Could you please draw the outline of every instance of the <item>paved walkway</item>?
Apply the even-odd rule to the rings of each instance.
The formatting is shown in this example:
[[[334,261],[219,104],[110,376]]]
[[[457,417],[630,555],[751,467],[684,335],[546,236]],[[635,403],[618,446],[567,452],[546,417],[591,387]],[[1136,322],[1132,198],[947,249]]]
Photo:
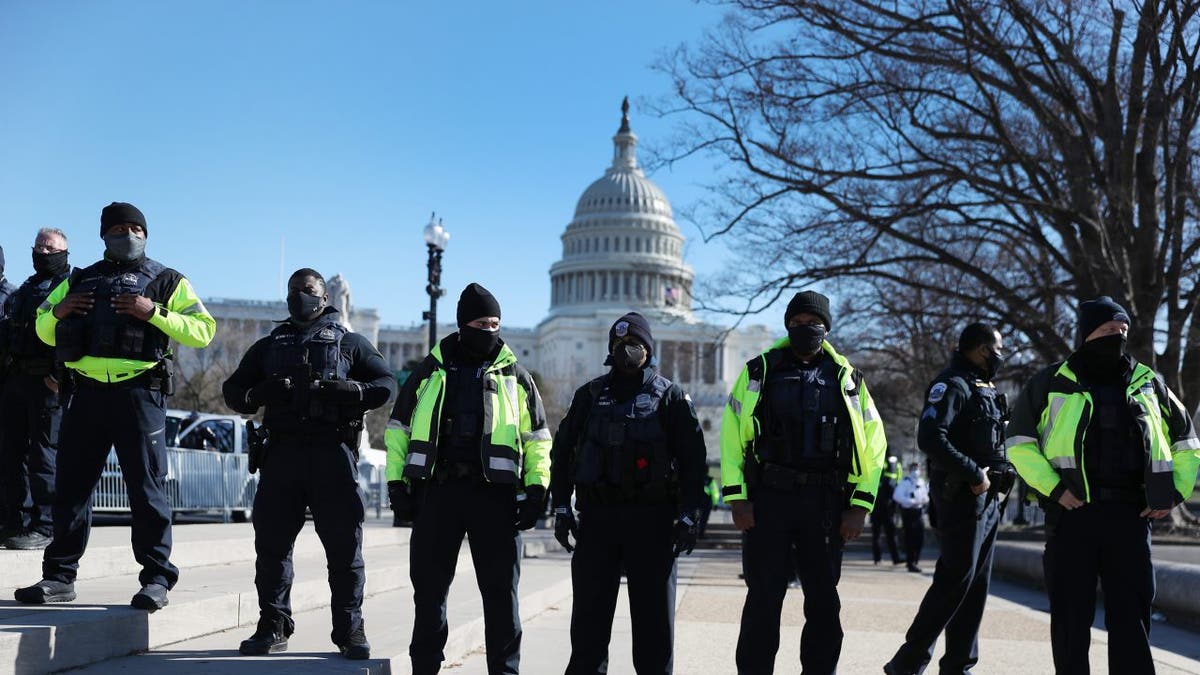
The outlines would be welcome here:
[[[845,636],[839,674],[880,673],[882,664],[894,653],[930,581],[933,561],[924,561],[925,574],[908,574],[902,566],[872,565],[863,549],[850,550],[840,585]],[[741,567],[738,551],[697,553],[681,565],[677,615],[675,673],[679,675],[732,674],[740,615],[745,589],[737,575]],[[980,675],[1000,674],[1029,675],[1053,672],[1048,638],[1049,620],[1044,593],[997,581],[981,629],[981,661],[974,671]],[[526,624],[522,672],[538,675],[562,673],[569,658],[569,623],[571,607],[569,600],[556,604]],[[1195,634],[1166,624],[1156,624],[1152,635],[1158,674],[1200,673],[1200,642]],[[783,609],[781,643],[775,672],[781,675],[799,674],[798,651],[803,618],[801,590],[790,590]],[[610,653],[609,674],[632,674],[630,623],[623,588]],[[1093,633],[1092,672],[1107,673],[1106,637],[1100,615]],[[477,650],[445,671],[454,675],[486,675],[483,654]]]

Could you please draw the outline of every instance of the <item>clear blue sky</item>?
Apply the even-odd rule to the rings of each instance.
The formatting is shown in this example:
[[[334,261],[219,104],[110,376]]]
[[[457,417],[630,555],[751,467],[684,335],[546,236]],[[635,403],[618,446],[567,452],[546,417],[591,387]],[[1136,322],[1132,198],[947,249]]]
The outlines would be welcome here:
[[[61,226],[71,237],[72,262],[80,266],[99,258],[98,218],[101,207],[113,200],[133,202],[148,216],[148,254],[186,274],[203,297],[277,299],[282,237],[286,272],[304,266],[348,276],[358,306],[377,308],[385,323],[414,324],[427,303],[422,228],[435,209],[453,235],[445,259],[443,316],[451,317],[459,289],[477,280],[497,293],[508,325],[533,326],[549,308],[548,267],[560,256],[560,234],[572,216],[576,198],[609,164],[623,94],[633,99],[632,125],[645,145],[665,142],[673,124],[637,108],[638,98],[667,94],[668,79],[648,68],[661,52],[694,40],[720,20],[720,9],[686,0],[626,0],[495,2],[129,2],[65,0],[53,2],[6,2],[0,5],[0,243],[6,250],[10,280],[30,274],[29,248],[37,226]],[[651,174],[674,202],[680,226],[690,242],[685,256],[701,275],[721,268],[724,248],[700,242],[697,228],[678,217],[679,208],[699,198],[710,163],[702,161]]]

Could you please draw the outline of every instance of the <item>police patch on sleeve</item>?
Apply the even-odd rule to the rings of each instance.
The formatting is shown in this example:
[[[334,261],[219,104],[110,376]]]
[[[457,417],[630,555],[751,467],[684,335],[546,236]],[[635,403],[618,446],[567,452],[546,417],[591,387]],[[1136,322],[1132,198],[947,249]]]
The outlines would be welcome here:
[[[942,382],[938,382],[931,387],[928,397],[928,403],[936,403],[942,400],[947,389],[947,385]]]

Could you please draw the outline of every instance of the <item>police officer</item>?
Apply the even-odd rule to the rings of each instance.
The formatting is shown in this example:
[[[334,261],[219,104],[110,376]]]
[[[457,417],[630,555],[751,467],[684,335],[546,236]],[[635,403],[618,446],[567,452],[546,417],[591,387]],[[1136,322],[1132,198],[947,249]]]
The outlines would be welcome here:
[[[920,573],[919,562],[924,540],[924,525],[921,513],[929,501],[928,485],[920,471],[920,465],[916,462],[912,462],[907,473],[902,478],[894,493],[894,501],[900,512],[903,525],[907,566],[909,572]]]
[[[61,422],[54,507],[52,511],[54,534],[43,556],[43,580],[15,592],[16,600],[27,603],[65,602],[75,599],[74,580],[87,543],[91,521],[90,498],[111,448],[115,448],[128,491],[132,516],[132,544],[136,560],[142,565],[141,590],[130,601],[135,608],[154,610],[167,605],[167,591],[177,582],[178,569],[168,561],[171,548],[171,509],[166,490],[165,399],[171,392],[169,340],[197,349],[208,345],[217,325],[183,275],[145,256],[148,228],[143,213],[131,204],[115,202],[101,210],[100,233],[105,245],[104,259],[72,274],[55,288],[38,309],[36,332],[45,343],[56,347],[56,359],[64,363],[75,388]]]
[[[18,288],[7,280],[4,273],[5,263],[3,247],[0,245],[0,323],[6,318],[8,310],[8,300]],[[20,532],[15,529],[10,529],[7,525],[11,519],[18,517],[18,514],[11,514],[6,504],[10,500],[6,495],[7,488],[0,479],[0,532],[0,542]],[[2,388],[5,377],[5,372],[0,362],[0,388]],[[0,360],[2,360],[5,344],[0,340]],[[0,443],[4,442],[0,438]]]
[[[844,542],[858,537],[875,500],[887,450],[883,426],[862,376],[826,339],[832,325],[828,297],[812,291],[796,293],[784,313],[788,336],[748,362],[736,381],[724,414],[721,433],[723,495],[732,508],[735,525],[743,532],[743,570],[748,589],[737,648],[737,671],[744,675],[772,672],[779,643],[780,614],[792,571],[792,550],[804,595],[805,623],[801,640],[801,663],[805,673],[834,673],[843,637],[837,588]]]
[[[384,358],[364,336],[348,331],[339,321],[339,312],[329,304],[324,277],[310,267],[295,271],[288,281],[288,319],[249,348],[238,368],[223,385],[225,403],[240,414],[253,414],[265,406],[263,422],[268,436],[264,447],[254,449],[262,471],[253,509],[256,555],[256,577],[260,614],[256,632],[239,646],[241,654],[262,655],[285,650],[294,626],[289,599],[292,583],[292,547],[309,510],[326,554],[331,592],[332,640],[343,656],[352,659],[370,658],[361,612],[365,575],[361,549],[364,506],[358,483],[357,460],[365,412],[383,405],[396,393],[396,381]]]
[[[885,539],[894,566],[902,562],[899,555],[896,538],[894,492],[903,473],[897,457],[889,456],[880,482],[875,505],[870,514],[872,532],[871,532],[873,560],[876,565],[882,560],[881,538]]]
[[[1019,395],[1007,433],[1009,454],[1022,479],[1041,496],[1048,526],[1044,560],[1051,615],[1051,641],[1056,673],[1089,673],[1090,629],[1094,620],[1097,578],[1104,594],[1110,673],[1154,673],[1149,639],[1155,582],[1151,561],[1150,520],[1163,517],[1191,495],[1200,465],[1199,444],[1187,411],[1157,373],[1125,352],[1130,317],[1115,300],[1105,295],[1079,305],[1079,347],[1066,361],[1050,366],[1034,376]]]
[[[1004,500],[1015,476],[1005,457],[1003,436],[1008,407],[992,382],[1003,357],[1003,340],[997,329],[986,323],[972,323],[963,330],[949,366],[938,375],[926,392],[926,403],[918,425],[918,446],[931,460],[930,493],[936,505],[940,550],[933,580],[906,635],[905,641],[883,670],[891,674],[921,673],[930,661],[936,639],[945,629],[947,646],[940,662],[940,673],[966,673],[978,662],[978,633],[991,576],[992,554]]]
[[[544,513],[549,478],[551,438],[540,396],[529,372],[517,363],[514,353],[500,338],[500,304],[483,286],[473,282],[463,290],[457,306],[458,331],[442,339],[406,380],[393,409],[386,433],[388,492],[399,521],[413,521],[410,549],[410,575],[414,591],[415,613],[410,653],[414,675],[438,672],[447,638],[446,601],[464,534],[468,538],[483,603],[487,662],[490,675],[517,674],[520,660],[521,630],[517,598],[521,541],[518,531],[532,528]]]
[[[36,235],[32,256],[34,275],[28,278],[10,298],[8,315],[0,332],[0,353],[4,354],[0,368],[6,375],[0,400],[0,480],[4,481],[5,531],[10,534],[2,539],[5,548],[29,550],[46,548],[53,530],[51,511],[54,495],[55,466],[61,413],[57,393],[54,350],[38,338],[35,326],[37,309],[70,272],[66,235],[59,229],[43,228]]]
[[[551,490],[557,539],[572,552],[573,611],[570,630],[572,649],[567,675],[607,673],[608,647],[622,572],[627,577],[633,635],[633,664],[639,674],[672,672],[675,592],[675,558],[682,552],[691,553],[697,541],[707,467],[703,435],[689,397],[653,366],[654,342],[647,319],[633,311],[617,319],[608,334],[610,372],[578,389],[553,441]],[[570,503],[574,492],[581,522],[578,526]],[[571,547],[569,534],[576,535],[576,547]]]

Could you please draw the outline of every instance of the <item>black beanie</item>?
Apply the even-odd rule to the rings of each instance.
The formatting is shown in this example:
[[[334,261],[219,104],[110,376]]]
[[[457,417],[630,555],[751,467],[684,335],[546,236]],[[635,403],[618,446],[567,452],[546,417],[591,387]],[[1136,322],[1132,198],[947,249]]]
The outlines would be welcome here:
[[[501,317],[500,306],[494,295],[478,283],[471,283],[465,288],[460,296],[457,307],[457,323],[460,328],[474,320],[483,317]]]
[[[649,323],[644,316],[636,312],[629,312],[617,320],[609,330],[609,351],[611,352],[614,343],[620,338],[627,336],[631,336],[639,340],[646,346],[649,353],[654,353],[654,342]]]
[[[832,332],[832,324],[829,301],[828,297],[814,291],[797,292],[788,305],[785,314],[784,320],[786,329],[788,320],[797,314],[804,312],[813,314],[821,318],[824,323],[827,332]]]
[[[122,224],[135,224],[140,226],[148,237],[148,229],[145,218],[141,211],[131,204],[122,202],[114,202],[103,208],[100,219],[100,234],[103,238],[106,231],[111,227]]]
[[[1131,320],[1126,310],[1109,296],[1100,296],[1093,300],[1083,302],[1079,304],[1078,313],[1078,328],[1079,332],[1078,341],[1079,345],[1083,344],[1088,336],[1103,324],[1113,320],[1120,321],[1130,324]]]

